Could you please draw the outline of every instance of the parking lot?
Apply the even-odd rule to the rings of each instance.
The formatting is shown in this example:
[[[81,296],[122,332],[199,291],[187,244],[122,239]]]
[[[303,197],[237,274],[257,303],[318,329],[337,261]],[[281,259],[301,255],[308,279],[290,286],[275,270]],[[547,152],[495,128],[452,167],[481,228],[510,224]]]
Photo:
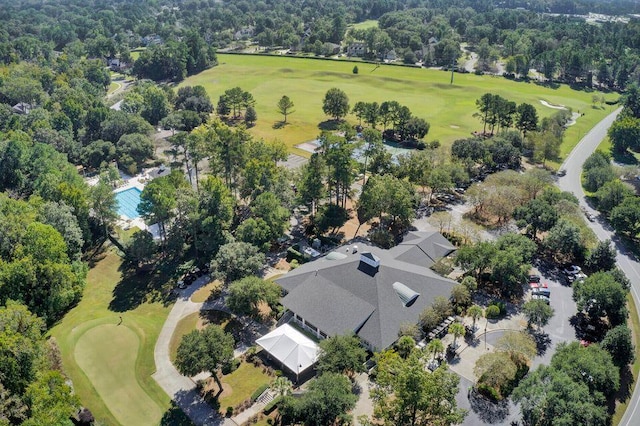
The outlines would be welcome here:
[[[533,272],[540,274],[542,283],[546,283],[550,291],[550,306],[555,310],[554,315],[546,326],[539,332],[534,333],[538,346],[538,355],[532,360],[532,370],[541,364],[549,364],[556,347],[559,343],[577,340],[576,332],[571,322],[575,320],[577,308],[572,296],[572,288],[560,270],[550,265],[538,263]],[[484,323],[480,319],[480,329],[476,334],[479,340],[477,346],[462,350],[458,361],[451,364],[451,369],[461,376],[458,394],[456,398],[459,407],[467,409],[468,413],[463,425],[469,426],[482,424],[507,425],[520,421],[520,414],[518,408],[510,401],[504,401],[500,403],[491,403],[483,398],[478,396],[471,390],[474,385],[475,377],[471,376],[475,362],[485,351]],[[521,329],[526,320],[520,314],[512,314],[490,326],[486,335],[486,351],[493,350],[493,346],[506,330]],[[527,291],[525,301],[531,297],[531,291]]]

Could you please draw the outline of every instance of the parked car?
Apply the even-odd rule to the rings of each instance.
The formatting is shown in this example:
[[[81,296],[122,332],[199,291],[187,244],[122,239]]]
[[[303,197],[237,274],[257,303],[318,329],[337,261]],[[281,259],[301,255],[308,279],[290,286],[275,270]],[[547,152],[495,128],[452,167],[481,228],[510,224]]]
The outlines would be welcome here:
[[[540,294],[545,296],[548,297],[550,296],[550,289],[549,289],[547,284],[545,283],[535,283],[535,282],[529,284],[533,295]]]
[[[178,282],[177,280],[177,286],[179,289],[183,289],[186,288],[186,285],[184,281],[183,280],[179,280]]]
[[[565,169],[561,169],[557,172],[557,176],[561,176],[559,177],[565,176],[567,172],[566,171]]]
[[[574,265],[570,265],[566,267],[565,267],[562,272],[567,275],[574,275],[580,272],[581,272],[581,267]]]
[[[545,302],[546,304],[550,304],[550,300],[549,296],[546,296],[542,294],[533,294],[532,296],[532,300],[541,300]]]
[[[587,218],[590,222],[595,222],[596,218],[596,216],[590,212],[588,212],[585,214]]]
[[[540,275],[534,274],[530,274],[528,278],[530,284],[531,283],[540,283],[541,279]]]
[[[579,272],[577,273],[572,275],[568,275],[567,278],[570,283],[582,281],[587,278],[587,275],[581,272]]]

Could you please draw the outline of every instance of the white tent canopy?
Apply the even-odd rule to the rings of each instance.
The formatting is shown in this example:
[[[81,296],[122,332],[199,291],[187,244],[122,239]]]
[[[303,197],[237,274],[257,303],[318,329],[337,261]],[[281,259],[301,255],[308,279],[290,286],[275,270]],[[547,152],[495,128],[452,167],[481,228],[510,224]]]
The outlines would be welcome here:
[[[295,374],[299,374],[308,368],[316,362],[318,357],[319,349],[316,343],[288,324],[285,324],[255,341],[260,346]]]

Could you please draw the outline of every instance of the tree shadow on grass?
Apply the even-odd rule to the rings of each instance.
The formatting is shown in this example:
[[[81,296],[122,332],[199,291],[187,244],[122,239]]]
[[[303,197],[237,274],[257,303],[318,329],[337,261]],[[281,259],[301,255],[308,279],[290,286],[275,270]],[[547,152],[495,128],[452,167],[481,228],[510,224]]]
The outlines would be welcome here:
[[[171,288],[171,278],[175,271],[176,264],[167,262],[159,263],[152,271],[141,271],[124,261],[119,269],[122,274],[122,279],[115,287],[113,291],[113,298],[108,306],[110,310],[116,312],[125,312],[136,308],[143,303],[161,302],[166,306],[176,299]]]
[[[164,414],[160,421],[159,426],[193,426],[194,424],[189,418],[176,403],[172,400],[171,406]]]
[[[289,124],[283,121],[276,121],[272,126],[272,128],[277,130],[285,127]]]
[[[333,131],[338,130],[339,127],[342,122],[341,120],[337,120],[331,119],[319,123],[318,126],[319,129],[325,131]]]
[[[607,403],[609,411],[611,414],[615,412],[616,406],[616,401],[623,402],[627,401],[632,397],[634,383],[633,380],[633,374],[628,365],[620,368],[620,387],[613,397],[608,399]]]
[[[470,391],[468,397],[471,408],[484,423],[494,424],[503,422],[509,414],[509,404],[508,400],[497,401],[497,402],[492,401],[478,393],[475,388]]]
[[[620,163],[626,165],[638,165],[638,160],[634,154],[634,153],[628,150],[621,152],[615,149],[611,149],[611,153],[613,157],[613,159],[616,163]]]

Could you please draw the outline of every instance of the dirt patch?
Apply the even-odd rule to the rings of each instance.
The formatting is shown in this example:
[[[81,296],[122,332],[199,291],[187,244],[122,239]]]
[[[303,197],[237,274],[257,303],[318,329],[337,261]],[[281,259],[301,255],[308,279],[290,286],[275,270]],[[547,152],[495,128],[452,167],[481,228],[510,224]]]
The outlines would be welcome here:
[[[275,269],[283,271],[289,271],[291,268],[290,264],[283,258],[278,261],[274,267]]]
[[[352,239],[358,236],[365,236],[368,232],[371,227],[370,223],[365,223],[360,226],[355,209],[355,207],[352,200],[347,200],[346,207],[350,218],[337,232],[338,235],[342,235],[343,240],[347,241]]]
[[[459,129],[460,127],[456,125],[450,125],[449,127],[453,129]]]
[[[200,303],[204,302],[211,297],[212,294],[220,291],[222,284],[219,280],[215,280],[210,282],[193,293],[190,299],[193,303]]]
[[[203,394],[210,393],[214,395],[218,393],[219,389],[217,384],[214,379],[210,377],[211,378],[207,378],[205,384],[203,388]],[[233,388],[229,384],[222,382],[222,388],[223,390],[218,397],[218,399],[225,396],[229,396],[233,394]]]

